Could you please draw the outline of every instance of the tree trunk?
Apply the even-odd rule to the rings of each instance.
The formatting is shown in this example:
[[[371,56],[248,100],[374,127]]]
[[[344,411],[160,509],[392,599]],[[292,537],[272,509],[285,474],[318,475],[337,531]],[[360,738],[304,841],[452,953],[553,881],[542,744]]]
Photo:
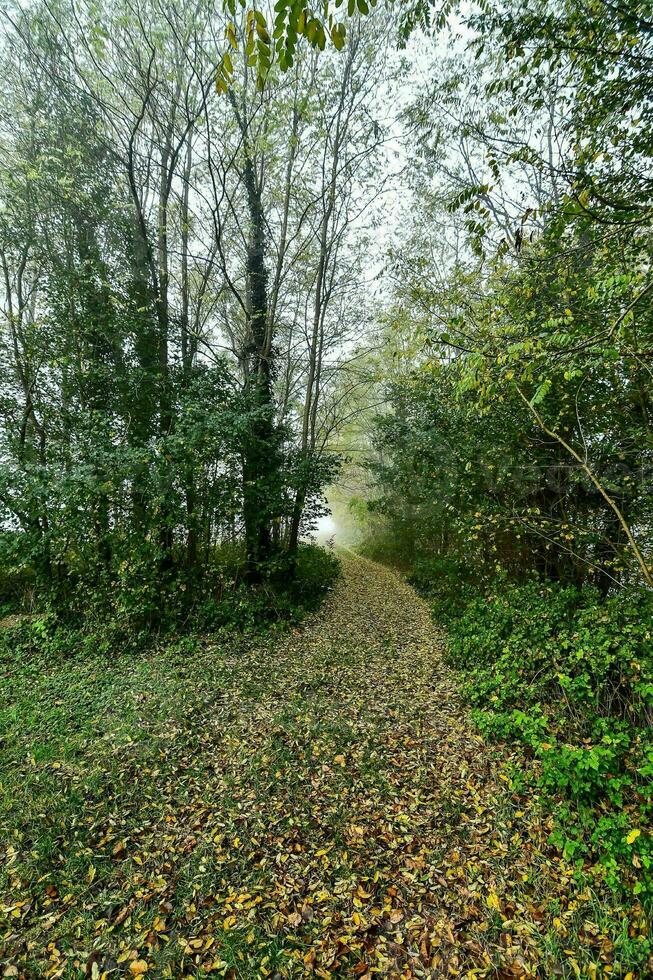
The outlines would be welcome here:
[[[230,93],[230,99],[243,136],[244,156],[243,181],[247,197],[249,224],[246,260],[246,326],[247,348],[245,352],[246,374],[245,388],[250,418],[242,449],[243,505],[248,578],[253,582],[261,578],[264,566],[272,554],[272,526],[277,510],[275,496],[278,491],[280,462],[274,422],[274,402],[272,382],[273,338],[274,330],[269,318],[268,277],[265,260],[266,230],[261,188],[250,150],[247,126],[237,107],[234,95]]]

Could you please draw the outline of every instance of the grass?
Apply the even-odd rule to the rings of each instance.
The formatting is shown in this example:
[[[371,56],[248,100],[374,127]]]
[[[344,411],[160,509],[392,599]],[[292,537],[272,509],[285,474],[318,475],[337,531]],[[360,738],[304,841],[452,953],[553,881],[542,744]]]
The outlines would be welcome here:
[[[388,570],[347,556],[345,577],[330,600],[302,624],[248,635],[231,631],[156,645],[138,655],[98,654],[87,648],[46,655],[37,644],[27,656],[6,650],[1,667],[0,716],[4,866],[0,955],[5,976],[44,977],[297,977],[578,976],[636,976],[640,922],[636,911],[615,907],[547,843],[548,831],[536,799],[522,797],[510,778],[523,762],[484,745],[469,722],[445,668],[426,604]]]

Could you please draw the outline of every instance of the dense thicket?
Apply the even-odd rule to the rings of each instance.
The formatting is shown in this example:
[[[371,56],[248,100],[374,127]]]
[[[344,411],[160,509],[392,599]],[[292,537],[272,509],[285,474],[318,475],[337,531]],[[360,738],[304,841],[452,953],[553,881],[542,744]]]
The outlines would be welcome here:
[[[370,110],[384,70],[373,27],[368,37],[354,28],[338,57],[303,56],[287,74],[271,73],[264,90],[258,89],[250,51],[251,17],[228,21],[221,3],[183,8],[159,3],[73,4],[65,1],[7,8],[2,70],[7,83],[2,99],[0,248],[5,317],[0,346],[0,556],[6,593],[23,593],[30,587],[72,608],[85,609],[90,593],[145,621],[195,595],[201,583],[219,578],[219,548],[242,542],[250,581],[293,570],[299,539],[322,511],[322,489],[335,469],[327,442],[348,411],[347,388],[338,383],[361,315],[348,304],[360,262],[352,247],[366,227],[352,222],[376,192],[372,183],[385,134]],[[235,74],[229,91],[217,83],[224,44],[231,45]]]
[[[456,62],[440,70],[437,85],[447,93],[444,112],[438,113],[428,98],[414,106],[414,117],[423,134],[417,183],[428,204],[412,237],[392,258],[400,284],[390,321],[399,367],[389,375],[389,392],[396,410],[378,423],[383,496],[379,505],[405,533],[404,551],[426,559],[460,559],[473,577],[500,568],[522,579],[534,570],[553,580],[596,583],[604,592],[619,584],[652,584],[649,570],[651,521],[651,265],[650,90],[651,34],[636,4],[598,5],[593,8],[540,3],[521,15],[519,4],[474,18],[476,66],[470,78]]]

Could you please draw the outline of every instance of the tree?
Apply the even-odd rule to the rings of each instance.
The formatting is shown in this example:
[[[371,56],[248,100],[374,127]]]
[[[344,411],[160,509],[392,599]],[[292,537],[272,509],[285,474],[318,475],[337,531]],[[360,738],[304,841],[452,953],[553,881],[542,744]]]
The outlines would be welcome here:
[[[392,255],[398,302],[414,311],[410,327],[398,312],[394,316],[418,343],[411,356],[413,370],[390,391],[404,433],[393,432],[387,419],[380,420],[379,446],[393,462],[381,470],[382,486],[404,481],[395,505],[382,496],[387,513],[419,496],[425,553],[458,554],[462,541],[436,544],[445,522],[453,516],[481,564],[500,555],[500,564],[516,576],[537,568],[547,576],[580,582],[588,576],[606,592],[617,583],[650,582],[648,543],[652,506],[645,476],[650,466],[649,274],[651,259],[646,225],[649,203],[645,173],[650,149],[639,123],[648,113],[648,84],[638,76],[647,62],[650,37],[640,8],[599,4],[592,8],[541,3],[526,10],[515,4],[486,6],[469,18],[473,59],[451,60],[434,77],[440,101],[431,93],[417,102],[409,117],[421,130],[415,172],[420,193],[433,205]],[[438,454],[453,462],[454,473],[470,473],[462,487],[455,477],[444,491],[435,478]],[[414,475],[420,445],[424,454],[424,471]],[[397,445],[402,438],[412,446],[407,458]],[[490,466],[493,480],[481,479],[477,480]],[[613,67],[606,76],[604,55]],[[495,459],[498,446],[506,465]],[[450,518],[440,510],[446,500]]]
[[[213,573],[216,551],[225,542],[243,542],[251,582],[293,565],[298,539],[323,507],[322,490],[335,468],[327,443],[338,424],[337,400],[331,396],[346,358],[345,296],[355,270],[353,221],[373,198],[373,163],[383,147],[383,131],[370,114],[383,60],[373,40],[353,33],[344,56],[306,53],[284,72],[270,72],[262,89],[248,53],[250,20],[229,26],[219,5],[170,10],[154,0],[137,9],[127,0],[104,10],[95,5],[41,0],[19,11],[8,9],[5,61],[10,82],[3,103],[3,258],[7,322],[2,354],[7,370],[0,423],[4,541],[22,568],[38,565],[56,598],[74,606],[90,584],[147,619],[182,601],[181,576],[196,585]],[[232,87],[223,92],[217,82],[224,29],[234,39]],[[328,123],[334,111],[339,119],[336,142]]]

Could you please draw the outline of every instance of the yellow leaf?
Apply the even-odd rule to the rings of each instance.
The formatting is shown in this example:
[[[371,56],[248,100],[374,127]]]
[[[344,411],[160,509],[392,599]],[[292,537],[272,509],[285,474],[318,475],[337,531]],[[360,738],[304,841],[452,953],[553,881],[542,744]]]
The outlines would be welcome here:
[[[486,901],[489,908],[497,910],[500,910],[500,903],[498,895],[494,891],[490,891],[488,895]]]
[[[634,829],[627,835],[626,840],[627,844],[631,844],[640,836],[641,832],[639,829]]]
[[[148,971],[148,965],[146,961],[142,960],[134,960],[130,965],[129,969],[133,976],[140,976],[144,974]]]

